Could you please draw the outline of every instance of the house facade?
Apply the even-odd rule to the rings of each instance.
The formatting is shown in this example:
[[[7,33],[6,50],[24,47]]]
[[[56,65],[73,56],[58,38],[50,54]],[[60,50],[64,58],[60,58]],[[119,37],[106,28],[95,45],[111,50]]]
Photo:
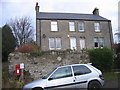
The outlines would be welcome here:
[[[41,49],[46,51],[47,50],[61,50],[72,49],[76,50],[89,49],[93,48],[106,47],[110,48],[112,47],[113,39],[112,34],[111,21],[99,15],[99,10],[96,8],[94,9],[93,14],[88,14],[70,13],[53,13],[43,12],[39,12],[39,7],[37,2],[35,7],[36,13],[36,42],[38,46],[40,46]]]

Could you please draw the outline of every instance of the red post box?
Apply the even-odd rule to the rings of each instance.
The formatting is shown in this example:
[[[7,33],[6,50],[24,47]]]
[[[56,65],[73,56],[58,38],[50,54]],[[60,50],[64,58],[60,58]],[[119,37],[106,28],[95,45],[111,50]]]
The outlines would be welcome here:
[[[21,75],[20,66],[21,65],[16,65],[16,75]]]

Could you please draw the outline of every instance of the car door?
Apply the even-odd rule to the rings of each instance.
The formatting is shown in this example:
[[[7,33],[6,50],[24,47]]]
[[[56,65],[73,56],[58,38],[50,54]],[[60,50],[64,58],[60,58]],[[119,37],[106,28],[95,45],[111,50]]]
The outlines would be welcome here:
[[[74,74],[74,81],[76,84],[76,88],[87,88],[87,81],[91,76],[91,70],[87,67],[84,65],[74,65],[76,66],[72,66]]]
[[[74,86],[73,82],[74,84],[73,79],[73,75],[72,71],[71,66],[66,66],[68,67],[61,67],[56,70],[48,79],[47,81],[47,85],[46,89],[50,89],[63,88],[74,88]]]

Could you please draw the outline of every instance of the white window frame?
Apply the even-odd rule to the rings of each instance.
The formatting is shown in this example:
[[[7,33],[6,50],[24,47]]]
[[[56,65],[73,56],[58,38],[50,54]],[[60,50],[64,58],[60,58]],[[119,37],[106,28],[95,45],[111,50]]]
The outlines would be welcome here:
[[[104,47],[104,38],[99,38],[99,47],[102,48]],[[101,42],[103,45],[101,47]]]
[[[99,39],[96,37],[94,39],[94,48],[99,48]],[[95,43],[97,43],[98,45],[98,47],[95,47]]]
[[[69,22],[69,31],[75,31],[75,22]]]
[[[61,48],[61,38],[49,38],[49,49],[52,50],[60,50]],[[51,48],[51,40],[54,40],[52,42],[54,46]],[[60,46],[58,49],[57,44],[58,42]]]
[[[49,49],[51,50],[55,50],[55,39],[54,38],[49,38]],[[51,40],[53,39],[53,42],[52,42],[54,46],[52,48],[51,45]]]
[[[100,23],[99,22],[95,22],[94,24],[95,30],[95,32],[100,32]]]
[[[55,45],[57,50],[60,50],[61,48],[61,38],[54,38],[56,39],[56,45]],[[57,43],[59,43],[60,47],[57,47],[58,44]]]
[[[84,32],[85,31],[84,28],[84,22],[79,22],[78,25],[78,31],[80,32]],[[81,28],[82,28],[82,29],[81,30]]]
[[[57,22],[58,21],[51,21],[51,31],[58,31]]]
[[[95,37],[94,40],[94,48],[99,48],[103,48],[104,46],[104,38],[100,37],[102,38]],[[95,47],[95,42],[99,43],[98,44],[98,47]],[[103,44],[102,47],[101,46],[100,44],[102,43]],[[96,38],[96,42],[95,40]]]

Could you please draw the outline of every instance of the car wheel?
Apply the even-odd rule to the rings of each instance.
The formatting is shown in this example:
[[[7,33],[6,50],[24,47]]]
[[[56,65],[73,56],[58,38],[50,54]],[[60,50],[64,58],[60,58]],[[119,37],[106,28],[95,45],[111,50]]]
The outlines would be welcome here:
[[[102,88],[101,84],[97,81],[93,81],[91,82],[90,82],[88,86],[88,90],[101,90],[101,86]]]

